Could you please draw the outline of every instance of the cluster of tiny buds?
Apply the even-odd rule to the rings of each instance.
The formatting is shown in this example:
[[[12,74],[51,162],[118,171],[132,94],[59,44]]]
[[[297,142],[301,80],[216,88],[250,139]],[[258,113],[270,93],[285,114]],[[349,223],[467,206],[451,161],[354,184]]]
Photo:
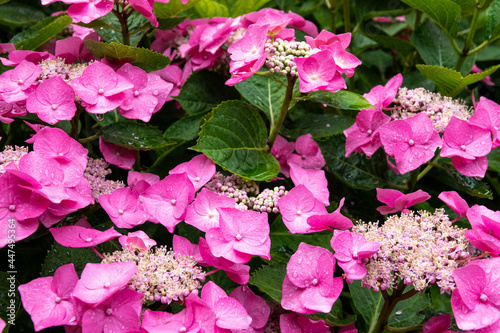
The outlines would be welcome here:
[[[59,57],[54,60],[52,59],[48,59],[44,60],[39,63],[42,69],[42,72],[38,80],[41,82],[46,80],[55,76],[60,76],[65,82],[70,83],[73,79],[81,76],[83,72],[91,63],[82,63],[66,64],[64,59]]]
[[[271,72],[278,73],[285,76],[289,74],[293,76],[297,76],[297,68],[294,61],[294,57],[308,57],[311,55],[320,51],[319,49],[313,48],[305,42],[288,41],[277,38],[275,41],[268,39],[265,45],[265,49],[266,53],[269,52],[266,62],[266,66],[269,67]]]
[[[277,204],[279,199],[284,196],[288,194],[288,192],[283,185],[278,187],[274,187],[274,189],[265,189],[256,197],[252,197],[249,202],[248,207],[252,209],[260,212],[275,213],[279,213],[278,205]]]
[[[182,302],[191,292],[197,292],[201,287],[201,283],[205,281],[205,274],[192,256],[182,255],[168,250],[163,245],[153,250],[139,252],[131,251],[125,248],[121,251],[116,251],[112,254],[105,254],[102,263],[127,262],[136,262],[138,270],[129,283],[129,288],[136,290],[144,294],[143,303],[153,302],[158,301],[164,304],[169,304],[173,301],[178,301]]]
[[[474,112],[474,109],[467,106],[463,100],[455,100],[450,97],[440,95],[439,93],[434,93],[421,88],[410,90],[404,87],[399,89],[397,100],[400,105],[393,110],[392,119],[403,119],[411,117],[421,112],[426,113],[432,121],[435,129],[438,133],[443,133],[446,127],[453,116],[463,120],[468,120]]]
[[[88,158],[87,166],[84,172],[84,176],[88,181],[90,185],[93,197],[97,200],[101,194],[108,194],[112,193],[116,189],[125,187],[125,185],[122,181],[106,180],[105,177],[111,173],[111,169],[108,168],[109,164],[102,158],[98,159]]]
[[[250,201],[249,194],[257,195],[259,192],[259,188],[257,184],[252,181],[246,182],[240,177],[234,174],[230,176],[225,176],[219,172],[217,172],[212,179],[204,186],[207,188],[222,195],[234,198],[236,200],[236,204],[235,208],[242,210],[247,210],[249,206],[248,205]]]
[[[5,174],[5,169],[4,167],[12,162],[17,166],[21,157],[26,154],[28,153],[28,147],[22,147],[16,146],[14,147],[6,145],[4,150],[0,153],[0,177],[4,172]]]
[[[242,39],[248,29],[241,27],[231,32],[230,33],[228,38],[226,42],[225,41],[225,46],[228,47],[230,46],[241,39]]]
[[[464,234],[466,230],[453,226],[443,209],[437,209],[433,214],[425,211],[404,213],[399,216],[395,215],[391,216],[379,228],[378,223],[361,223],[353,227],[353,231],[363,234],[368,242],[377,242],[381,244],[379,252],[371,257],[367,264],[367,275],[362,281],[362,285],[376,291],[395,288],[398,278],[408,285],[412,284],[416,290],[422,290],[429,285],[436,284],[441,288],[441,292],[449,293],[456,287],[452,275],[452,271],[457,268],[464,267],[471,255],[469,243]]]

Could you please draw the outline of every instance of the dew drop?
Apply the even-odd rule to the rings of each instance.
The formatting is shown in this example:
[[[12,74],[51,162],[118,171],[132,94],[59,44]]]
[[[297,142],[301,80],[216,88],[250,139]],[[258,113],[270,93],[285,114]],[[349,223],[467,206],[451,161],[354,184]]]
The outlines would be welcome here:
[[[89,237],[84,240],[88,243],[89,243],[93,240],[91,239],[93,238]]]

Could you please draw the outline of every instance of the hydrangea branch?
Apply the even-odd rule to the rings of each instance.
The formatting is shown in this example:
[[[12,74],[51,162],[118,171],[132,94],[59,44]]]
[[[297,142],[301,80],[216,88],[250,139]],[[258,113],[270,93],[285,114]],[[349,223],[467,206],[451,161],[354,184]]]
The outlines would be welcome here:
[[[288,111],[289,107],[293,97],[293,90],[295,83],[297,79],[297,76],[287,75],[287,80],[288,84],[283,103],[280,111],[280,115],[274,125],[271,129],[268,141],[268,146],[270,150],[274,143],[284,120]]]

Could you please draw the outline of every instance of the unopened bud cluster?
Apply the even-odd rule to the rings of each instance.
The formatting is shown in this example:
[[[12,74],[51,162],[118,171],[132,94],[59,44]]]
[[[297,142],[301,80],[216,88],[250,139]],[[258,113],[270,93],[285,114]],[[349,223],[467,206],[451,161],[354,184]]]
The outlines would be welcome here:
[[[138,271],[129,282],[129,287],[144,294],[143,303],[158,301],[164,304],[169,304],[173,301],[182,301],[192,292],[201,288],[201,284],[205,279],[205,274],[194,258],[190,256],[178,254],[172,251],[168,251],[166,247],[161,246],[150,250],[137,253],[129,250],[125,248],[121,251],[116,251],[112,254],[107,254],[104,256],[103,263],[125,262],[137,262]]]
[[[116,189],[125,187],[125,184],[121,181],[108,180],[104,178],[112,172],[109,168],[109,164],[103,159],[98,159],[88,158],[87,166],[84,172],[84,176],[89,182],[94,199],[98,199],[102,194],[108,194],[112,193]]]
[[[469,243],[464,234],[466,230],[453,226],[443,209],[436,209],[434,214],[425,211],[402,213],[400,217],[396,215],[390,216],[381,227],[376,223],[361,223],[353,227],[352,231],[363,234],[368,242],[377,242],[381,244],[379,252],[371,257],[367,264],[367,275],[362,281],[362,285],[376,291],[395,288],[399,277],[407,285],[413,285],[416,290],[422,290],[429,285],[436,284],[441,288],[441,292],[450,292],[456,287],[452,275],[452,271],[465,265],[470,255],[468,251]]]
[[[4,172],[5,174],[5,168],[8,164],[13,163],[17,166],[18,166],[20,158],[24,155],[28,153],[28,147],[24,147],[14,146],[16,147],[9,146],[5,146],[5,149],[1,152],[0,153],[0,177]]]
[[[248,207],[252,209],[260,212],[275,213],[279,213],[278,205],[277,204],[279,199],[284,196],[288,194],[288,192],[283,185],[278,187],[274,187],[274,189],[265,189],[256,197],[252,197],[249,202]]]
[[[222,195],[234,198],[236,201],[236,208],[242,210],[247,210],[249,206],[248,205],[250,201],[249,194],[252,195],[252,194],[257,195],[259,192],[259,188],[257,184],[252,181],[246,182],[240,177],[234,174],[230,176],[225,176],[219,172],[217,172],[212,180],[208,182],[205,186],[207,188]]]
[[[265,51],[270,53],[269,54],[266,60],[266,66],[270,68],[270,71],[281,74],[285,76],[289,74],[293,76],[297,76],[297,68],[294,61],[294,57],[308,57],[311,55],[320,51],[319,49],[314,49],[305,42],[288,41],[277,38],[274,42],[270,39],[268,39],[265,45]]]
[[[83,72],[91,63],[82,63],[66,64],[64,58],[56,58],[55,60],[49,59],[44,60],[39,63],[42,69],[42,73],[40,74],[39,81],[44,81],[51,78],[55,76],[60,76],[66,83],[70,83],[74,79],[81,76]]]
[[[396,108],[392,116],[393,119],[403,119],[411,117],[421,112],[426,113],[432,121],[435,129],[438,133],[443,133],[450,120],[454,116],[463,120],[468,120],[475,111],[466,105],[464,101],[460,100],[455,100],[450,97],[440,95],[439,93],[434,93],[421,88],[410,90],[406,88],[400,88],[398,94],[397,100],[400,106]]]

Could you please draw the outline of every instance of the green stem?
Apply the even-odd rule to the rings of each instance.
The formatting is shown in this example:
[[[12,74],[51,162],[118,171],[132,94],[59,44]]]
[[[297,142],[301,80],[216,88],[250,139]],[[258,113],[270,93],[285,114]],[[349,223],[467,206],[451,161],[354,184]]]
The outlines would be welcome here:
[[[429,163],[423,171],[419,173],[417,178],[417,182],[421,179],[433,168],[435,163],[439,160],[440,156],[438,155],[434,160]]]
[[[283,122],[286,117],[289,107],[293,97],[293,90],[295,83],[297,79],[297,76],[287,75],[287,87],[285,95],[278,119],[276,121],[272,127],[268,140],[267,144],[269,148],[272,148]]]
[[[423,326],[424,325],[418,324],[414,325],[413,325],[405,327],[392,327],[388,325],[385,326],[385,330],[392,332],[407,332],[415,330],[421,330]]]
[[[497,36],[482,43],[475,48],[469,51],[469,55],[476,53],[480,51],[484,48],[492,43],[497,40],[500,39],[500,35],[497,35]]]
[[[70,120],[71,128],[70,137],[74,138],[76,139],[78,135],[78,127],[79,119],[81,115],[84,110],[84,108],[80,107],[79,106],[74,117]]]
[[[410,192],[412,191],[418,180],[418,176],[420,171],[420,167],[410,172],[410,179],[408,183],[408,187],[407,191]]]
[[[97,139],[103,135],[100,134],[95,134],[95,135],[85,138],[78,139],[78,142],[83,143],[92,141],[96,139]]]
[[[351,29],[350,24],[350,13],[349,0],[343,0],[343,8],[344,20],[344,24],[345,32],[350,32]]]
[[[125,10],[122,10],[122,13],[117,10],[113,9],[112,12],[118,19],[120,23],[121,27],[121,31],[123,42],[124,45],[130,46],[130,37],[128,28],[127,17]]]
[[[456,71],[460,72],[465,61],[465,60],[469,54],[470,49],[472,45],[474,36],[476,31],[478,20],[480,13],[480,12],[476,5],[474,12],[471,24],[469,33],[466,40],[464,47],[462,51],[459,55],[459,59],[457,61],[455,68]]]
[[[420,24],[422,15],[422,12],[417,10],[417,13],[415,19],[414,28],[414,32],[417,29]]]
[[[330,12],[331,26],[330,32],[335,33],[335,28],[336,4],[336,0],[326,0],[326,4]]]

